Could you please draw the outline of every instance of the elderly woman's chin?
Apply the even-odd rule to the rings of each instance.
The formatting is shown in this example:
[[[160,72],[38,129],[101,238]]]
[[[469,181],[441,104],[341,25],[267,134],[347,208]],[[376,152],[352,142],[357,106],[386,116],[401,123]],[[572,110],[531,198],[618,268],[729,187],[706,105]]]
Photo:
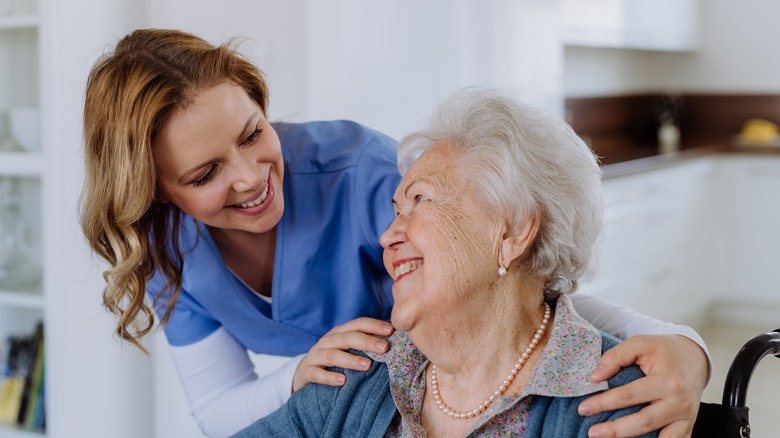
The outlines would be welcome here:
[[[391,322],[397,331],[410,332],[414,327],[418,319],[415,315],[415,311],[405,306],[396,304],[393,308],[391,315]]]

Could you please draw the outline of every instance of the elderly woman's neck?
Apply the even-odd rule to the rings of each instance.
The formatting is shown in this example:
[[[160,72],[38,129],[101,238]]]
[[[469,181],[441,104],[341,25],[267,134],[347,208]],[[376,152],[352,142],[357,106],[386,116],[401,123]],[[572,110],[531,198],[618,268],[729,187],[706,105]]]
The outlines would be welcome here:
[[[442,323],[434,335],[420,340],[412,338],[418,347],[438,368],[440,375],[470,379],[481,376],[495,378],[505,375],[530,344],[542,321],[545,312],[542,280],[534,281],[517,274],[500,279],[493,288],[465,302],[460,311],[452,319]],[[541,352],[548,336],[545,332],[536,349]],[[552,316],[547,326],[552,326]]]

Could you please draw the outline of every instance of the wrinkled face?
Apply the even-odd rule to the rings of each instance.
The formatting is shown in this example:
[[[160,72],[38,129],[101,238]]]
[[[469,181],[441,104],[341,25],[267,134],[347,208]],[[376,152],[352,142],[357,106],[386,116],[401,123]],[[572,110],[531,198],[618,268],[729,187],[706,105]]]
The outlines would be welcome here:
[[[398,330],[411,332],[416,329],[430,335],[443,327],[452,326],[469,306],[479,306],[480,293],[489,289],[496,279],[499,245],[504,224],[488,207],[474,186],[467,165],[456,162],[458,148],[439,143],[426,151],[405,174],[393,198],[396,218],[380,239],[384,252],[385,267],[394,280],[393,288],[394,306],[392,313],[392,323]]]
[[[192,217],[212,227],[258,233],[269,231],[278,223],[284,210],[282,190],[283,160],[279,139],[260,108],[241,87],[228,83],[221,83],[198,93],[190,105],[173,113],[168,123],[158,135],[154,144],[154,157],[157,165],[161,202],[172,202]]]

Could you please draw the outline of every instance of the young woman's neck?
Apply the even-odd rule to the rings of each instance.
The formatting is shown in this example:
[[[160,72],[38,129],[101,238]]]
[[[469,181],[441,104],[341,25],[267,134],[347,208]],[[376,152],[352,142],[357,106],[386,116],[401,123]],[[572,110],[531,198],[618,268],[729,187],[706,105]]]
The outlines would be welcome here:
[[[213,228],[208,229],[226,265],[240,278],[256,292],[271,297],[271,288],[273,280],[273,271],[276,240],[276,226],[266,233],[251,233]]]

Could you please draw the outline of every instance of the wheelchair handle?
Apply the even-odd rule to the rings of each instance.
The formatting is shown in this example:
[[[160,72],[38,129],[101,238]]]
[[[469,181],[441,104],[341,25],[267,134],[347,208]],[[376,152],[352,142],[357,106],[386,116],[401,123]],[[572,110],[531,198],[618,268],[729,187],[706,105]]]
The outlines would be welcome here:
[[[737,407],[745,407],[748,384],[753,372],[760,361],[766,356],[772,354],[780,359],[780,329],[777,329],[772,332],[760,334],[747,341],[739,351],[732,362],[726,377],[722,403],[725,405]]]

